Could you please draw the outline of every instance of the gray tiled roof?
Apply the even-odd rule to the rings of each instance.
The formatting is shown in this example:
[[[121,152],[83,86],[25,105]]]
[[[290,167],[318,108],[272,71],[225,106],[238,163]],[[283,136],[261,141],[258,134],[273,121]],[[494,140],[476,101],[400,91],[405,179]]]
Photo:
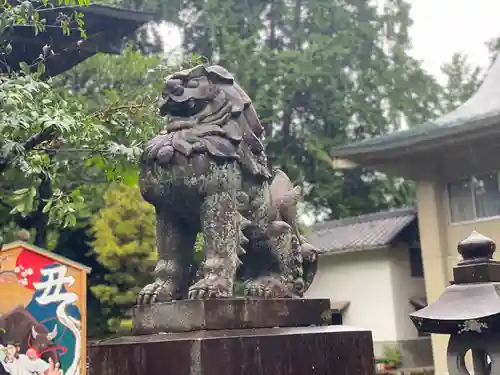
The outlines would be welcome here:
[[[413,208],[406,208],[390,211],[382,212],[337,220],[320,223],[312,226],[312,232],[307,236],[311,243],[323,253],[334,252],[344,250],[359,250],[367,248],[375,248],[390,244],[400,232],[416,219],[416,210]]]

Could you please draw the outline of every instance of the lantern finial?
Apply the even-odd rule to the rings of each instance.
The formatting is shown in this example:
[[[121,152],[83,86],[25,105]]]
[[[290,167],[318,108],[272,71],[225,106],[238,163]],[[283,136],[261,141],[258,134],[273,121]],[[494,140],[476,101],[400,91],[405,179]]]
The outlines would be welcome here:
[[[459,253],[462,255],[463,259],[462,264],[466,263],[477,262],[482,262],[486,261],[491,260],[495,251],[496,246],[493,240],[481,234],[474,230],[470,235],[459,243],[457,248]]]

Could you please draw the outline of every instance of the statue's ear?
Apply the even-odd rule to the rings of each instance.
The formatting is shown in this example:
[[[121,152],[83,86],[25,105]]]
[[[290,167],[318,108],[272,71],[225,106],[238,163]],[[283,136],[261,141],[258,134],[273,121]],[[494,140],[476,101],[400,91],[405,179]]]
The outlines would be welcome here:
[[[190,69],[187,78],[193,78],[197,77],[206,76],[208,75],[208,72],[206,68],[203,64],[200,64],[195,67]]]
[[[220,83],[225,84],[233,84],[234,82],[234,76],[227,70],[221,66],[217,65],[216,65],[205,67],[210,81],[216,84]]]

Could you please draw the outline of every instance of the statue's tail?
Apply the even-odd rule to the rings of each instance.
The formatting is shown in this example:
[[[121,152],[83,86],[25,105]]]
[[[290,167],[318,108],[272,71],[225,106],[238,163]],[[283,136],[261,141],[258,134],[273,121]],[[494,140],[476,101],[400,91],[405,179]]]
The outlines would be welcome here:
[[[302,237],[301,246],[303,261],[303,272],[304,288],[303,292],[305,293],[308,289],[312,283],[316,274],[318,266],[318,251],[315,247],[310,244]]]
[[[307,290],[311,284],[317,271],[318,251],[315,247],[308,243],[306,239],[300,234],[297,222],[297,204],[301,198],[302,190],[298,185],[294,187],[288,176],[282,170],[276,170],[270,188],[272,201],[271,208],[273,211],[270,216],[275,216],[276,220],[282,220],[292,227],[294,233],[297,237],[301,251],[303,272],[304,287],[303,292]]]

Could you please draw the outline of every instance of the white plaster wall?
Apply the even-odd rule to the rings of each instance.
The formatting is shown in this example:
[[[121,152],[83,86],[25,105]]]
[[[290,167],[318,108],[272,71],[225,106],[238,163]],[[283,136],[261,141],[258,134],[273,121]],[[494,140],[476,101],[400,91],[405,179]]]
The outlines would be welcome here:
[[[409,302],[410,297],[425,297],[425,282],[423,277],[417,278],[411,276],[409,249],[406,246],[391,248],[389,251],[393,293],[393,298],[397,338],[399,340],[406,340],[419,338],[418,333],[408,315],[415,311],[413,306]]]
[[[393,297],[392,270],[388,249],[380,249],[321,256],[319,257],[318,271],[312,284],[306,293],[307,298],[327,298],[333,301],[351,301],[350,305],[344,315],[344,324],[372,330],[373,341],[396,341],[398,337]]]

